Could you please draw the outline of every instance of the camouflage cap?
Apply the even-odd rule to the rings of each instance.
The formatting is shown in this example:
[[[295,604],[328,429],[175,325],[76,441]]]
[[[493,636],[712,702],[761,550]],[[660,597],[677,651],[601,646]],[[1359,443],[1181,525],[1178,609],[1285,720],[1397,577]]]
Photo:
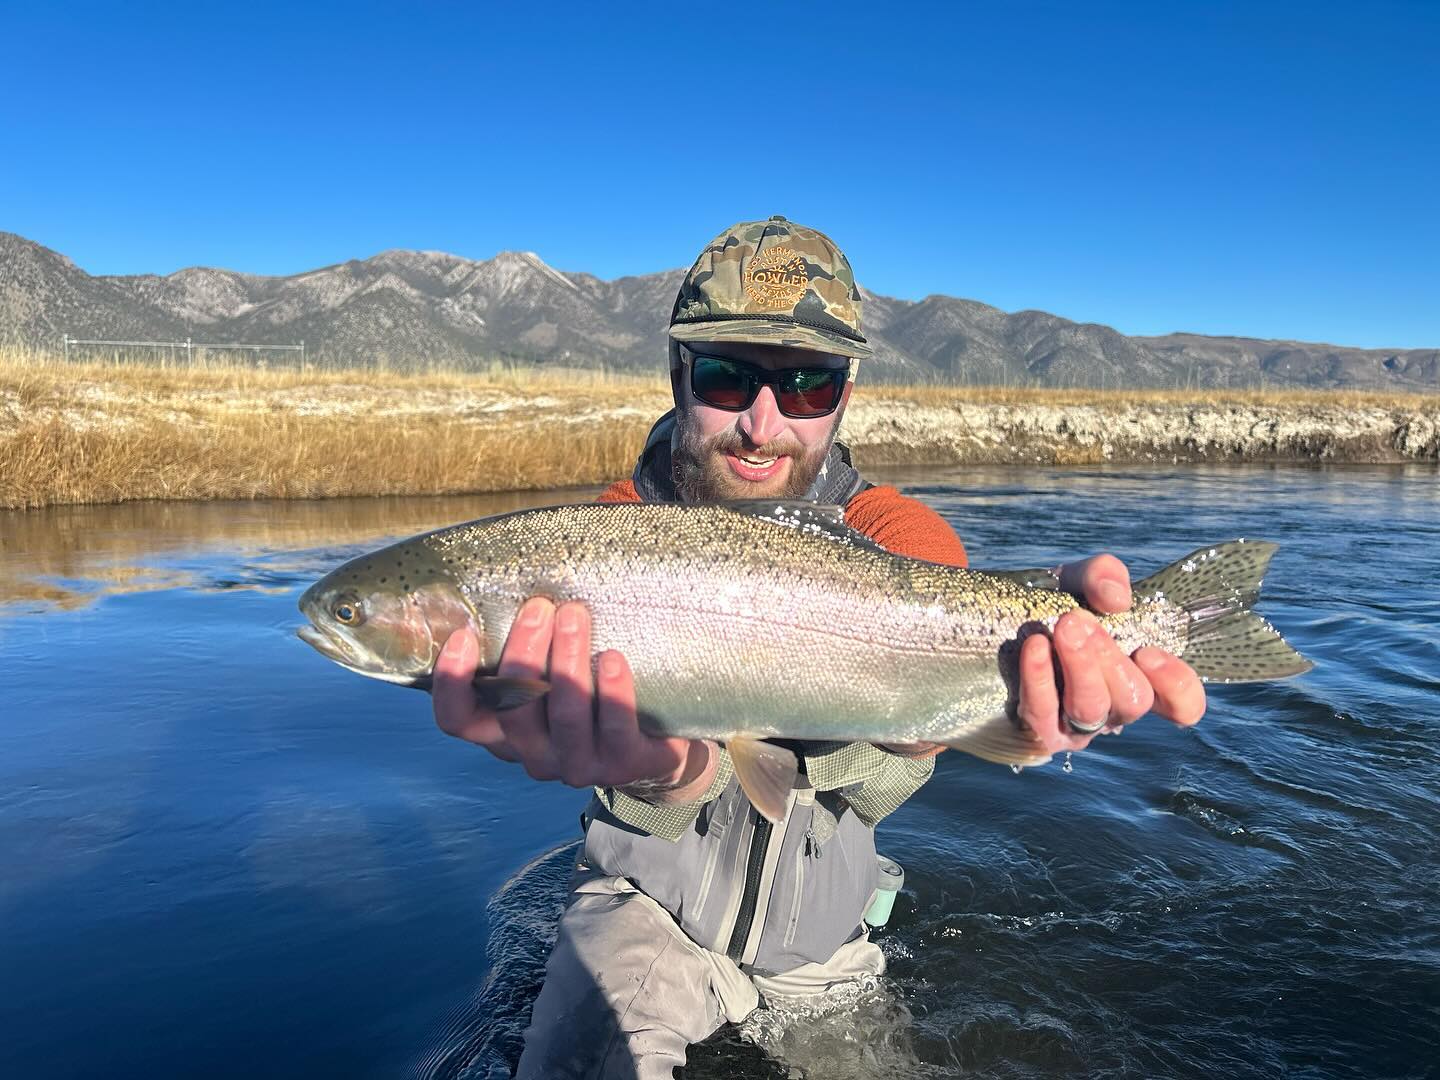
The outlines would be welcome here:
[[[669,337],[680,342],[739,341],[787,346],[863,358],[872,352],[860,330],[861,299],[848,260],[827,235],[776,215],[765,221],[739,223],[726,230],[706,246],[681,284],[671,316]]]

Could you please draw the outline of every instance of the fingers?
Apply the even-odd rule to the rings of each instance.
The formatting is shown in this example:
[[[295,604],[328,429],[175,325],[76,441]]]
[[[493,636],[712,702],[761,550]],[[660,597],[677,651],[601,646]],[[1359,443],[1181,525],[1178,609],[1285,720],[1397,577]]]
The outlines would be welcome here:
[[[454,632],[447,641],[435,665],[432,680],[432,702],[437,725],[448,734],[484,746],[497,756],[508,761],[519,760],[508,744],[494,714],[476,707],[472,682],[479,660],[479,643],[473,629],[468,626]]]
[[[586,787],[594,783],[597,774],[595,694],[591,670],[591,617],[584,604],[564,603],[555,611],[554,632],[550,648],[549,678],[552,688],[548,697],[548,731],[554,771],[563,782],[573,787]]]
[[[1127,610],[1133,601],[1129,571],[1121,560],[1110,554],[1100,554],[1078,562],[1062,565],[1059,569],[1059,580],[1061,588],[1083,599],[1091,609],[1108,614]]]
[[[1094,616],[1082,609],[1061,616],[1055,627],[1055,646],[1063,674],[1062,711],[1080,728],[1097,730],[1108,725],[1125,725],[1143,716],[1153,705],[1154,695],[1149,683],[1137,666],[1122,651]]]
[[[1206,695],[1203,683],[1193,669],[1178,658],[1163,650],[1148,646],[1135,651],[1134,660],[1149,681],[1154,693],[1154,711],[1181,726],[1191,726],[1200,720],[1206,710]]]
[[[1017,715],[1030,734],[1050,752],[1065,748],[1068,733],[1061,729],[1059,688],[1055,677],[1053,655],[1049,638],[1044,633],[1032,633],[1022,642],[1019,661],[1020,676]]]
[[[513,678],[541,679],[545,677],[554,628],[555,607],[547,598],[531,598],[520,608],[504,647],[497,668],[497,676]],[[558,778],[558,770],[551,751],[549,730],[546,716],[547,700],[542,698],[515,708],[504,710],[495,714],[505,738],[533,778],[544,780]]]
[[[627,785],[639,780],[653,781],[657,786],[664,787],[680,780],[690,755],[690,740],[678,738],[654,738],[641,731],[638,721],[633,675],[624,655],[612,650],[601,654],[596,663],[596,704],[595,739],[599,772],[606,785]]]

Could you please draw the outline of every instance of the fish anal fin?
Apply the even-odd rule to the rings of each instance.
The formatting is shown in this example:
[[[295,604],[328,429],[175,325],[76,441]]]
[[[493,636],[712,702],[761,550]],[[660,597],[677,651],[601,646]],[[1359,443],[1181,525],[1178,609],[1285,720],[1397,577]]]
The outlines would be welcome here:
[[[748,738],[730,739],[725,745],[730,755],[738,782],[752,805],[767,819],[777,824],[784,818],[787,802],[798,772],[798,763],[793,752],[776,744]]]
[[[533,702],[550,691],[550,683],[539,679],[511,678],[491,675],[477,674],[472,681],[479,704],[495,711],[505,711]]]
[[[1035,766],[1049,761],[1052,755],[1012,718],[1003,712],[956,737],[942,740],[946,746],[992,762],[1017,766]]]

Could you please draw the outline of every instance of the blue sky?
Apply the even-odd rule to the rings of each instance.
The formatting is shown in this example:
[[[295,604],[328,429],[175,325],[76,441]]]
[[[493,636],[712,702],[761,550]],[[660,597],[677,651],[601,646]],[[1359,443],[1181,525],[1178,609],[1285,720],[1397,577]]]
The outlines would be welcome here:
[[[0,226],[67,254],[90,273],[166,272],[196,264],[283,275],[396,247],[437,249],[485,259],[504,249],[536,250],[550,265],[612,277],[688,265],[705,241],[733,221],[780,213],[831,233],[871,290],[912,299],[939,292],[1109,324],[1131,334],[1184,330],[1391,347],[1440,347],[1440,3],[856,4],[772,0],[741,6],[636,3],[462,4],[26,5],[0,0]]]

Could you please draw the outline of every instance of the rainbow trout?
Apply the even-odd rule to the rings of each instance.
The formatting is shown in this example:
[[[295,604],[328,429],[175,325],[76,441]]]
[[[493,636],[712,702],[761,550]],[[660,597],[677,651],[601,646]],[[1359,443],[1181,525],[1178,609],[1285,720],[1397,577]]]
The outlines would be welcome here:
[[[434,664],[448,635],[468,622],[478,632],[483,660],[475,681],[478,700],[494,708],[512,708],[549,690],[543,681],[502,679],[493,674],[517,609],[531,595],[585,603],[592,612],[594,649],[619,649],[633,669],[641,726],[649,733],[724,741],[748,796],[760,811],[777,821],[796,773],[795,755],[765,738],[944,744],[995,762],[1031,766],[1047,759],[1014,719],[1019,643],[1029,633],[1052,629],[1059,616],[1079,605],[1045,570],[990,572],[955,568],[894,555],[845,526],[840,508],[768,500],[718,505],[584,504],[522,511],[439,529],[349,561],[307,589],[299,605],[312,624],[298,634],[328,658],[362,675],[428,690]],[[1237,540],[1198,550],[1135,585],[1132,609],[1100,619],[1126,653],[1151,644],[1182,657],[1207,681],[1242,682],[1294,676],[1312,667],[1251,609],[1275,544]]]

